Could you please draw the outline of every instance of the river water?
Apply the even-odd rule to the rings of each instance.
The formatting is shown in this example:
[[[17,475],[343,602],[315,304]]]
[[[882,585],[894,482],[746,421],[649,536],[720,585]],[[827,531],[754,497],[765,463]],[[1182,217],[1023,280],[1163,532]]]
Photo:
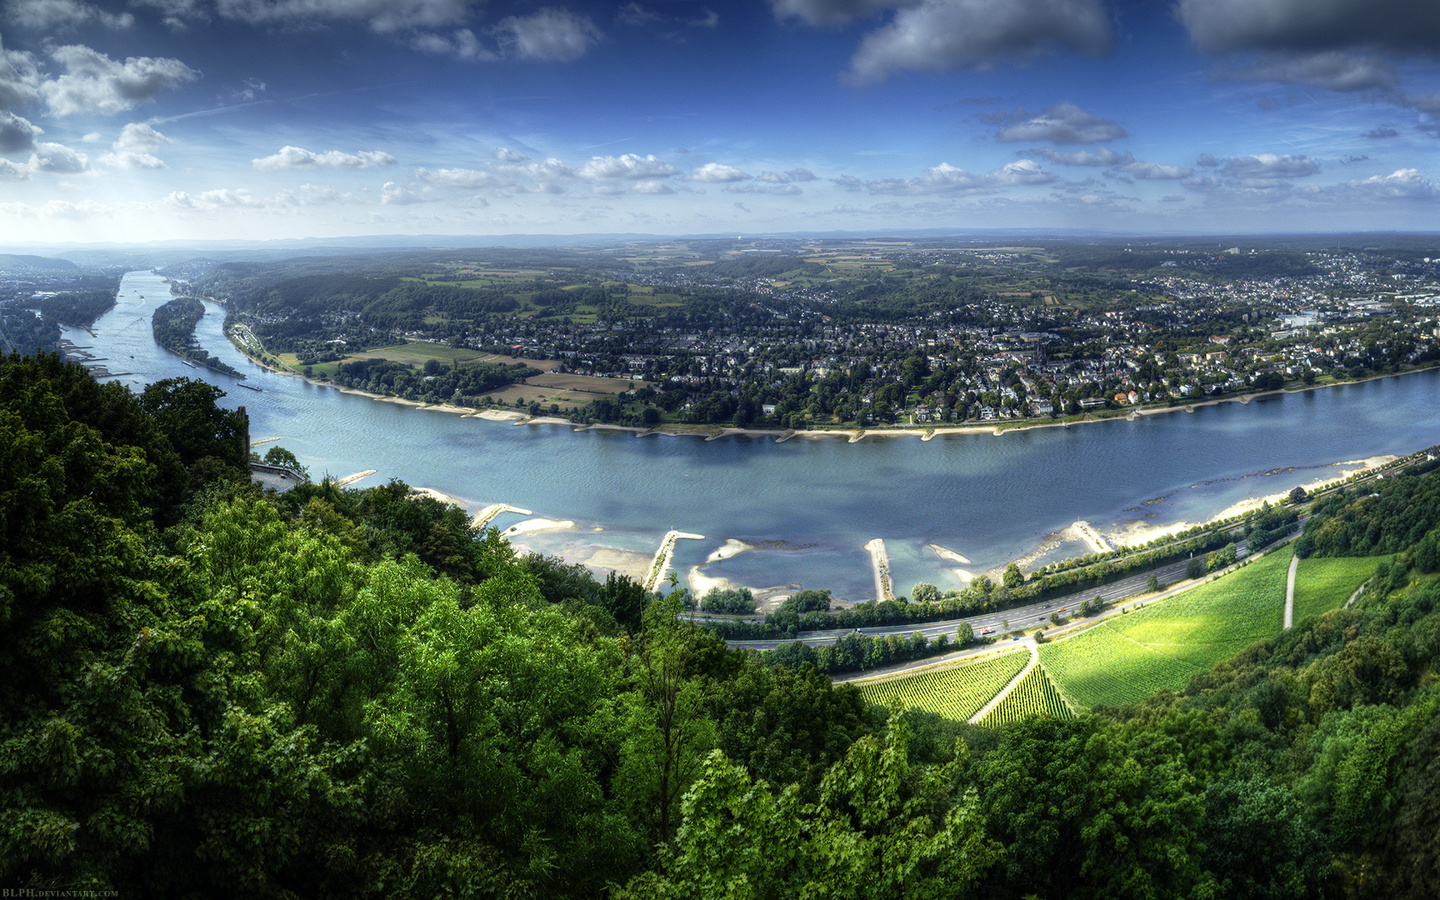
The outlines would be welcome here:
[[[210,304],[196,334],[201,346],[246,374],[253,392],[231,377],[188,366],[153,343],[149,316],[171,296],[164,280],[146,271],[124,277],[116,306],[90,329],[65,334],[135,389],[166,377],[195,377],[225,389],[224,405],[247,407],[253,440],[276,438],[318,477],[377,470],[356,487],[397,479],[447,493],[472,510],[502,502],[542,517],[576,523],[572,529],[515,533],[511,542],[521,549],[555,554],[593,567],[643,575],[665,532],[671,528],[705,536],[676,544],[677,571],[760,589],[788,586],[831,588],[837,597],[856,600],[876,595],[867,541],[884,539],[897,593],[908,593],[918,581],[956,588],[966,572],[981,573],[1022,557],[1049,559],[1089,552],[1066,528],[1081,519],[1111,538],[1143,528],[1205,521],[1249,498],[1277,494],[1355,469],[1337,464],[1390,454],[1403,455],[1440,443],[1440,370],[1193,410],[1069,427],[934,437],[898,436],[863,440],[677,437],[506,423],[371,399],[264,370],[232,348],[222,333],[223,309]],[[505,512],[491,523],[503,529],[535,523],[531,516]],[[727,541],[747,551],[706,564]],[[969,564],[941,558],[932,545],[963,555]]]

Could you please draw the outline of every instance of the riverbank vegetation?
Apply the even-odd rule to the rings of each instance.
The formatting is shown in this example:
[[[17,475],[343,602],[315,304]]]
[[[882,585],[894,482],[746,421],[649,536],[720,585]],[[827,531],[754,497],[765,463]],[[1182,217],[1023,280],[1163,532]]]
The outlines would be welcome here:
[[[205,314],[204,305],[199,299],[185,297],[172,299],[158,307],[152,315],[152,330],[156,343],[175,354],[207,368],[238,377],[243,377],[236,369],[213,355],[196,343],[195,332],[196,325]]]
[[[473,534],[464,511],[416,494],[400,482],[352,492],[325,481],[267,495],[248,481],[243,422],[215,405],[219,389],[180,378],[135,394],[51,357],[0,360],[0,730],[0,880],[8,887],[161,896],[447,897],[510,896],[650,898],[748,896],[1154,897],[1159,896],[1428,897],[1440,873],[1440,693],[1440,566],[1433,509],[1421,510],[1440,475],[1400,473],[1332,502],[1352,553],[1362,542],[1390,554],[1356,604],[1257,641],[1175,690],[1071,719],[1028,715],[1000,728],[966,726],[927,712],[869,708],[855,687],[836,686],[812,667],[776,668],[685,622],[680,595],[653,596],[626,578],[596,579],[553,558],[519,557],[494,529]],[[1306,527],[1317,555],[1320,538],[1330,519],[1318,514]]]

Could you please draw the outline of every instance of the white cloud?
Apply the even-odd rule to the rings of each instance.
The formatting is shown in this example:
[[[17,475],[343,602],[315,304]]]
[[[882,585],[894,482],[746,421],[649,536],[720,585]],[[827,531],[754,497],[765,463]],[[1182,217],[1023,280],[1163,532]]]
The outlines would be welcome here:
[[[388,205],[407,205],[423,202],[433,198],[407,186],[392,182],[386,182],[381,188],[381,203]]]
[[[36,145],[36,139],[44,131],[26,119],[9,112],[0,111],[0,153],[14,153],[32,150]]]
[[[1376,176],[1360,181],[1351,181],[1342,186],[1344,191],[1373,200],[1410,200],[1431,201],[1440,200],[1440,185],[1424,176],[1420,171],[1414,168],[1399,169],[1388,176]]]
[[[763,173],[760,179],[769,181],[780,180],[786,182],[809,182],[818,180],[818,176],[805,168],[796,168],[781,174],[770,172]]]
[[[285,207],[329,205],[339,203],[357,203],[361,199],[354,194],[342,192],[331,186],[306,183],[294,190],[280,191],[275,198],[275,205]]]
[[[1213,77],[1224,80],[1269,81],[1287,84],[1306,84],[1338,92],[1389,91],[1395,89],[1396,74],[1389,64],[1368,54],[1336,51],[1302,54],[1270,53],[1229,66],[1216,66],[1210,71]]]
[[[916,195],[976,194],[992,192],[1002,187],[1027,184],[1037,184],[1055,181],[1054,177],[1044,172],[1038,164],[1030,160],[1021,160],[986,174],[972,173],[946,163],[928,169],[920,177],[905,179],[893,178],[864,182],[863,188],[873,194]],[[852,183],[841,187],[855,187]]]
[[[376,33],[390,33],[406,31],[416,28],[433,28],[458,23],[466,18],[473,0],[216,0],[216,9],[222,18],[242,21],[257,25],[298,26],[330,21],[363,21]]]
[[[1043,141],[1056,144],[1096,143],[1123,138],[1127,133],[1118,123],[1092,115],[1071,102],[1062,102],[1054,105],[1033,116],[1021,109],[1008,113],[981,117],[985,121],[1005,125],[996,134],[996,139],[1002,142],[1034,142]]]
[[[28,166],[16,164],[2,158],[0,158],[0,181],[16,181],[25,180],[30,177],[30,171]]]
[[[511,149],[506,147],[497,147],[495,150],[495,158],[502,163],[518,163],[526,161],[530,158],[523,153]]]
[[[0,43],[0,111],[26,107],[40,98],[39,86],[42,81],[35,58],[31,53],[24,51],[7,51]]]
[[[1166,165],[1153,162],[1137,161],[1132,161],[1118,167],[1118,171],[1142,180],[1176,180],[1190,177],[1193,173],[1193,169],[1180,166]]]
[[[1321,171],[1318,163],[1306,156],[1259,154],[1257,155],[1231,158],[1226,160],[1220,170],[1221,176],[1232,184],[1245,187],[1268,187],[1279,181],[1313,175]]]
[[[588,17],[563,10],[544,8],[529,16],[509,16],[497,23],[495,30],[502,52],[515,58],[548,62],[569,62],[582,56],[602,39],[601,32]]]
[[[154,152],[164,145],[170,143],[171,139],[157,131],[150,125],[143,123],[126,124],[117,140],[112,145],[112,152],[103,155],[98,159],[103,164],[130,169],[159,169],[166,168],[165,163],[156,156]]]
[[[730,183],[749,180],[751,176],[736,168],[727,165],[711,162],[691,171],[689,178],[694,181],[713,183]]]
[[[450,56],[461,60],[479,62],[491,62],[499,59],[499,54],[483,46],[471,29],[457,29],[448,36],[432,33],[422,33],[412,39],[411,46],[418,50],[437,55]]]
[[[490,170],[455,168],[433,170],[422,168],[415,170],[415,181],[437,188],[460,190],[492,190],[513,191],[518,187],[510,177],[500,175]]]
[[[257,170],[268,171],[322,167],[347,168],[367,168],[389,166],[398,163],[394,157],[381,151],[361,151],[351,154],[336,150],[317,153],[294,146],[287,145],[278,152],[268,157],[253,159],[252,164]]]
[[[628,179],[633,180],[667,178],[678,175],[679,171],[669,164],[652,155],[641,157],[635,154],[627,154],[617,157],[593,157],[579,168],[577,175],[588,180],[611,180]]]
[[[29,160],[28,166],[31,172],[43,172],[55,174],[74,174],[87,171],[89,167],[87,156],[57,143],[37,143],[34,151]]]
[[[76,45],[54,47],[49,55],[66,68],[66,73],[55,80],[42,83],[39,87],[52,112],[59,115],[94,112],[112,114],[128,110],[137,104],[151,99],[163,90],[197,78],[201,74],[175,59],[132,57],[121,63],[88,47]]]
[[[105,11],[94,5],[76,0],[10,0],[6,5],[6,13],[11,22],[22,27],[46,31],[78,27],[95,22],[112,29],[129,28],[134,22],[134,17],[128,12],[116,14]]]
[[[853,55],[847,79],[860,84],[884,81],[902,71],[942,72],[957,69],[985,70],[1003,62],[1024,63],[1055,47],[1091,56],[1103,55],[1111,49],[1114,41],[1109,14],[1101,0],[921,0],[915,3],[891,4],[899,7],[888,24],[866,35]]]
[[[155,8],[162,13],[162,20],[168,28],[177,31],[187,29],[189,21],[208,21],[210,17],[206,11],[200,7],[201,0],[129,0],[132,6]]]
[[[262,208],[264,203],[247,190],[216,189],[193,195],[183,191],[172,192],[167,198],[167,204],[180,209],[204,211],[223,209],[252,208]]]
[[[1133,158],[1128,154],[1121,154],[1108,148],[1100,148],[1094,151],[1078,151],[1064,152],[1050,148],[1039,148],[1027,151],[1026,155],[1038,155],[1051,161],[1071,166],[1090,167],[1108,167],[1133,162]]]

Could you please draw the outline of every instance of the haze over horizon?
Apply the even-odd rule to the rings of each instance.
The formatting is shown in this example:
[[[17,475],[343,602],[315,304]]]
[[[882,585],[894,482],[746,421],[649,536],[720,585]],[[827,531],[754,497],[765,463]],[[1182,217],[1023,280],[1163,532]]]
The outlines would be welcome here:
[[[1219,233],[1435,230],[1440,187],[1440,5],[1431,0],[1204,0],[786,0],[535,4],[502,0],[0,0],[0,241],[80,243],[446,234],[700,233],[1013,228]]]

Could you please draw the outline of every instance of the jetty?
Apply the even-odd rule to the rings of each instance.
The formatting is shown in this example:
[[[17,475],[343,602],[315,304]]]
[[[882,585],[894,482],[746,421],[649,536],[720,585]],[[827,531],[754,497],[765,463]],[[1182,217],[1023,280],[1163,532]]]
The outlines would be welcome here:
[[[375,474],[377,470],[372,469],[370,470],[365,470],[351,474],[334,482],[335,486],[339,487],[343,487]]]
[[[703,535],[680,532],[672,529],[666,533],[656,554],[644,583],[645,591],[654,591],[657,585],[670,565],[673,557],[675,542],[679,539],[689,539],[704,540]]]
[[[497,503],[486,506],[476,513],[471,522],[471,529],[475,531],[483,531],[497,515],[507,512],[528,516],[535,515],[532,511],[515,507],[501,503]]]
[[[871,557],[874,574],[877,600],[895,600],[889,567],[888,557],[884,543],[882,539],[877,538],[868,542],[865,546]]]

